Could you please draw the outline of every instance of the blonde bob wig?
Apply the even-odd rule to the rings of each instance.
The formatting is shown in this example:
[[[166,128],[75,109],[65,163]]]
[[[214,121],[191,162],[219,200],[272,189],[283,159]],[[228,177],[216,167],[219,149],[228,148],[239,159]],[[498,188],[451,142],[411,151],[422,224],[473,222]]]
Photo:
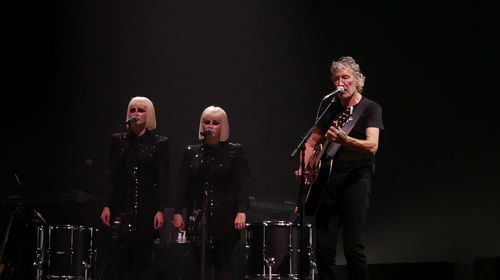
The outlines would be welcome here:
[[[131,99],[127,108],[126,120],[127,120],[131,117],[130,108],[132,106],[144,107],[146,111],[146,120],[145,127],[150,130],[152,130],[156,129],[156,119],[154,106],[152,102],[147,98],[142,96],[136,96]]]
[[[221,129],[219,141],[226,141],[229,137],[229,127],[227,115],[225,111],[222,108],[214,106],[209,106],[203,111],[201,115],[199,127],[198,136],[201,141],[205,137],[200,134],[202,132],[203,128],[203,123],[204,119],[210,116],[211,117],[220,121],[221,127]]]

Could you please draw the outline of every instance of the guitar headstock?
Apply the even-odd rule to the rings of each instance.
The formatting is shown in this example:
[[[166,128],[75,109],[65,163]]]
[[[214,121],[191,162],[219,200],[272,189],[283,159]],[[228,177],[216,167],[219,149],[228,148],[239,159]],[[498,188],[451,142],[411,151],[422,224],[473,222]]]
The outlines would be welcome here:
[[[346,108],[337,118],[335,122],[337,128],[341,128],[351,119],[353,112],[353,106],[349,106],[351,107]]]

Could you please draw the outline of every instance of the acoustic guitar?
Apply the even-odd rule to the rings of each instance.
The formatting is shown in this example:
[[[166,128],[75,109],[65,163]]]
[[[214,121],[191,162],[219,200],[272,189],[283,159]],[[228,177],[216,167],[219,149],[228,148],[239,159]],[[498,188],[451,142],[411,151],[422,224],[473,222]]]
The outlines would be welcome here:
[[[323,155],[330,145],[331,144],[335,144],[325,138],[314,148],[313,154],[305,167],[306,171],[305,182],[305,192],[304,204],[306,208],[306,213],[311,211],[310,210],[313,206],[311,201],[318,202],[322,192],[322,188],[317,186],[322,185],[328,181],[331,175],[331,171],[333,166],[331,159],[329,162],[329,169],[323,168],[329,172],[319,173],[325,163],[322,160]],[[352,119],[353,107],[351,106],[341,113],[332,121],[332,125],[338,129],[342,128],[346,124]],[[319,178],[321,182],[317,182]]]

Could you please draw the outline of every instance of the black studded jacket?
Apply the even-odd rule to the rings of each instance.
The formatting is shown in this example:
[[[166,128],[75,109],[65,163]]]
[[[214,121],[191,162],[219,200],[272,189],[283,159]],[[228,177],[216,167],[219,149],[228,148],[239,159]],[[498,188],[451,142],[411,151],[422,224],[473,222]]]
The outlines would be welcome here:
[[[238,231],[234,229],[234,221],[237,212],[246,213],[248,206],[249,172],[248,163],[241,144],[225,142],[221,142],[214,146],[210,146],[204,143],[186,146],[180,169],[179,187],[177,196],[178,202],[175,209],[178,214],[185,207],[188,214],[195,209],[205,209],[207,221],[207,231],[209,239],[219,240],[232,236],[239,236]]]
[[[157,211],[162,211],[166,207],[166,203],[169,180],[169,143],[166,137],[157,135],[148,130],[142,136],[138,137],[133,132],[119,133],[112,134],[109,152],[109,191],[105,197],[104,205],[112,207],[112,214],[116,215],[120,213],[125,213],[130,220],[139,228],[153,229],[153,217]]]

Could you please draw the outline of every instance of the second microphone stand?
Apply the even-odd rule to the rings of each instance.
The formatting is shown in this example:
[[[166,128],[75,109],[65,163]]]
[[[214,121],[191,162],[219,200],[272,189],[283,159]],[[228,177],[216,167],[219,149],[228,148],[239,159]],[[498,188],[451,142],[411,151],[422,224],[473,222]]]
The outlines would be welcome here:
[[[314,125],[308,130],[292,153],[290,157],[295,157],[300,150],[300,165],[301,175],[299,192],[298,207],[297,213],[298,226],[300,233],[300,268],[299,279],[307,279],[306,271],[308,271],[309,261],[307,257],[306,250],[307,246],[306,242],[307,238],[306,231],[307,227],[305,226],[304,215],[305,217],[304,205],[305,199],[304,195],[305,185],[305,148],[306,150],[305,144],[309,138],[317,124],[322,120],[325,114],[336,100],[336,96],[333,96],[328,104],[321,113],[316,119]],[[320,104],[320,110],[321,108],[321,102]]]
[[[201,264],[200,271],[200,278],[201,280],[205,280],[206,260],[206,214],[207,198],[208,194],[206,190],[204,190],[203,193],[201,217],[201,255],[200,266]]]

